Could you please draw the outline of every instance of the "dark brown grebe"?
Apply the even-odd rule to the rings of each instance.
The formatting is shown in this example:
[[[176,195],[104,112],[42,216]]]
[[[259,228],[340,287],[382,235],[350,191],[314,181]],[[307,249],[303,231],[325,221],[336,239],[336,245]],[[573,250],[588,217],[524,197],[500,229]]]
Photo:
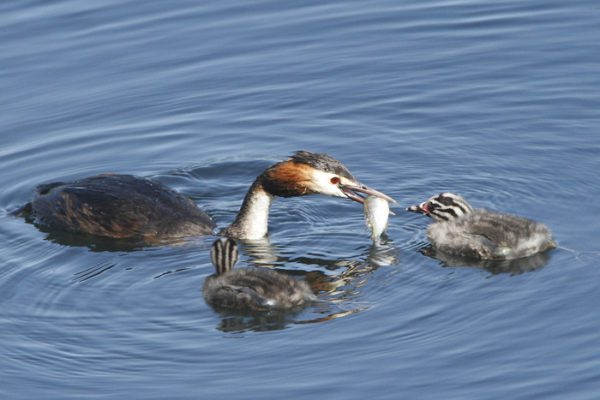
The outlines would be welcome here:
[[[518,216],[480,209],[474,209],[461,196],[451,193],[441,193],[418,205],[409,206],[406,210],[430,216],[435,222],[428,227],[428,237],[434,250],[451,255],[486,260],[508,260],[526,257],[551,249],[557,246],[548,227],[540,223]]]
[[[56,182],[38,187],[36,198],[21,209],[19,213],[50,229],[89,234],[112,238],[124,238],[140,240],[150,243],[190,236],[212,234],[215,224],[211,218],[189,199],[159,183],[149,179],[126,175],[107,175],[94,176],[69,183]],[[360,184],[340,162],[327,155],[299,151],[287,160],[274,164],[257,177],[247,193],[237,217],[232,225],[222,231],[223,235],[249,240],[262,238],[267,234],[269,209],[274,196],[287,197],[320,194],[351,199],[363,203],[363,198],[358,193],[369,194],[392,200],[384,194]]]
[[[308,285],[304,280],[296,280],[281,273],[273,270],[257,269],[248,269],[232,270],[238,259],[238,251],[236,242],[230,238],[222,238],[215,241],[211,249],[211,258],[216,270],[215,274],[206,278],[202,291],[206,302],[216,308],[244,311],[261,311],[298,309],[317,299]]]

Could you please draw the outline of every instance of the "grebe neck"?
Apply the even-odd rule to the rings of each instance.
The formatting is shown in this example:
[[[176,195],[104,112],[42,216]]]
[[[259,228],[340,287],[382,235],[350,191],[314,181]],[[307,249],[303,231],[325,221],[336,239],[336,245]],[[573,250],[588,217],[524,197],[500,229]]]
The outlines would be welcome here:
[[[267,234],[268,230],[268,220],[270,207],[274,197],[266,191],[259,176],[251,186],[246,195],[235,220],[230,226],[221,232],[222,235],[249,240],[256,240],[264,238]]]

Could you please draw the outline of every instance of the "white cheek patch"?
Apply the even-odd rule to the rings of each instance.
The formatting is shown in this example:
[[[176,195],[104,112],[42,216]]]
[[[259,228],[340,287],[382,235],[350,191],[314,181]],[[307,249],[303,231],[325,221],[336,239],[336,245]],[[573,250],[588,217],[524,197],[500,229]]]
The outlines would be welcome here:
[[[338,185],[331,182],[332,178],[342,179],[341,183],[344,183],[344,178],[341,178],[334,174],[317,170],[312,170],[312,190],[321,194],[332,196],[341,197],[346,197],[344,193],[339,189]]]

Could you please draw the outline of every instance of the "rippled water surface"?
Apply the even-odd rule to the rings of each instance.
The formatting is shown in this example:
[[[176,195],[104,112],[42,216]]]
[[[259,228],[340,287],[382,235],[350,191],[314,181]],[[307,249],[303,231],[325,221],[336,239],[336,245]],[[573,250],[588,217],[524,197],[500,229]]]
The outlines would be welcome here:
[[[0,188],[0,397],[13,399],[150,398],[317,398],[596,399],[600,390],[600,268],[600,7],[596,1],[501,1],[251,2],[36,1],[4,1],[0,5]],[[249,185],[264,168],[300,149],[328,153],[340,160],[362,181],[395,197],[398,201],[384,246],[372,247],[359,205],[345,200],[316,196],[275,201],[270,217],[270,243],[244,245],[240,266],[275,267],[319,285],[321,302],[293,315],[242,317],[216,313],[201,299],[202,282],[213,271],[208,252],[214,237],[193,238],[173,245],[134,248],[110,241],[89,242],[77,236],[42,231],[9,213],[32,198],[36,185],[57,180],[65,181],[104,172],[131,173],[156,179],[192,198],[224,228],[233,220]],[[444,189],[459,192],[475,205],[524,215],[549,225],[561,247],[542,257],[508,265],[472,265],[456,260],[440,261],[418,252],[426,245],[426,218],[402,210]]]

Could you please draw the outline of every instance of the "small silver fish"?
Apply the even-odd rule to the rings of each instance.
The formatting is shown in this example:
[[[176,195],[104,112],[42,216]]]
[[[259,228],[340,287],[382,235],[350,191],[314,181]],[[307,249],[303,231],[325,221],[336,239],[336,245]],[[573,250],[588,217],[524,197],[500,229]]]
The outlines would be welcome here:
[[[371,239],[376,242],[388,226],[388,217],[390,213],[389,202],[386,200],[376,196],[369,196],[364,199],[364,207],[365,219],[367,226],[371,231]]]

